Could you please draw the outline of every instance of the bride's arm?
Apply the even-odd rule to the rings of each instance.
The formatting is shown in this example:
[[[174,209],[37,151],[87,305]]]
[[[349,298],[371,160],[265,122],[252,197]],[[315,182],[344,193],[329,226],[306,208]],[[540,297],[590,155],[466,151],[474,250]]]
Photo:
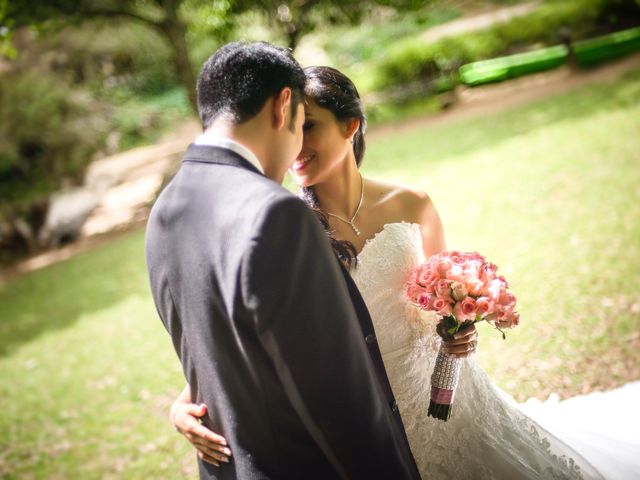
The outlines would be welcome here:
[[[432,255],[446,251],[446,242],[444,229],[439,215],[430,197],[425,192],[420,196],[418,209],[419,213],[419,221],[425,258],[429,258]]]
[[[219,466],[219,462],[228,462],[231,454],[224,437],[211,431],[200,422],[199,418],[206,414],[207,408],[204,404],[198,405],[191,402],[190,387],[188,383],[171,406],[170,413],[170,418],[173,425],[176,430],[187,438],[198,452],[198,456],[203,460],[214,465]]]

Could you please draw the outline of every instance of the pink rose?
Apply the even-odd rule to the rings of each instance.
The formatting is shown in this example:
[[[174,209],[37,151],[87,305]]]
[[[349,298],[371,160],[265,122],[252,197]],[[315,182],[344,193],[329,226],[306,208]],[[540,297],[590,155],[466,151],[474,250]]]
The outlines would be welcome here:
[[[422,309],[426,310],[430,310],[431,309],[432,301],[432,297],[426,293],[423,293],[417,297],[418,303]]]
[[[512,308],[515,307],[516,302],[516,298],[512,293],[507,291],[506,289],[502,288],[498,299],[497,302],[502,305],[507,306]]]
[[[512,328],[519,325],[519,319],[520,317],[518,313],[514,311],[509,311],[503,316],[504,317],[496,322],[496,323],[499,328]]]
[[[497,302],[500,297],[501,289],[502,291],[503,286],[502,282],[498,279],[494,279],[489,283],[483,291],[483,295],[490,297],[493,301]]]
[[[458,302],[454,305],[453,310],[453,314],[456,319],[460,322],[462,322],[466,320],[464,313],[462,312],[461,303],[462,302]]]
[[[451,305],[445,298],[441,297],[436,297],[433,301],[431,305],[433,310],[439,315],[443,316],[447,316],[451,315],[452,311]]]
[[[471,297],[465,297],[460,303],[463,314],[469,319],[475,319],[475,315],[477,310],[476,300]]]
[[[468,293],[464,284],[456,281],[454,281],[451,285],[451,294],[454,300],[458,301],[458,302],[465,298],[467,294]]]
[[[447,274],[445,278],[463,283],[465,281],[464,270],[462,266],[458,265],[453,265]]]
[[[480,274],[480,278],[483,282],[487,284],[491,282],[492,280],[496,278],[496,274],[497,268],[494,264],[490,263],[486,263],[482,268]]]
[[[419,270],[417,277],[417,282],[425,287],[429,286],[440,278],[438,274],[434,269],[428,266]]]
[[[443,279],[438,281],[435,285],[435,293],[438,297],[442,297],[449,302],[453,303],[451,296],[451,288],[452,280]]]
[[[483,265],[488,263],[485,257],[477,252],[472,252],[471,254],[471,258],[478,261],[482,263]]]
[[[477,307],[476,306],[476,301],[470,297],[466,297],[461,301],[454,306],[453,311],[454,315],[458,321],[475,320]]]
[[[458,251],[450,251],[452,252],[448,252],[448,255],[454,264],[460,265],[464,264],[467,260],[465,254]]]
[[[435,264],[435,269],[440,277],[441,278],[447,278],[449,272],[453,266],[452,261],[445,257],[437,257]]]
[[[417,303],[420,296],[425,293],[424,289],[421,287],[412,283],[410,283],[407,288],[407,296],[409,300],[415,303]]]
[[[465,264],[464,271],[464,275],[467,280],[475,280],[479,279],[482,263],[476,260],[470,260]]]
[[[480,296],[482,294],[484,285],[480,280],[474,280],[472,281],[466,282],[466,287],[469,295],[476,297]]]
[[[488,314],[493,312],[493,302],[487,297],[479,297],[476,301],[476,306],[477,308],[476,313],[482,317]]]

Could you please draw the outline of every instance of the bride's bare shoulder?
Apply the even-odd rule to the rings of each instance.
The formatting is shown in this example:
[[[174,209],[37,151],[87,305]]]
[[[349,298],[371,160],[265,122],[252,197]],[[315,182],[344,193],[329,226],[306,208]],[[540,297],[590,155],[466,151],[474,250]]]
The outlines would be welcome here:
[[[377,180],[367,179],[367,184],[374,196],[373,202],[380,208],[381,208],[397,217],[397,221],[403,221],[421,224],[429,210],[434,209],[431,199],[427,193],[421,190],[410,186]]]

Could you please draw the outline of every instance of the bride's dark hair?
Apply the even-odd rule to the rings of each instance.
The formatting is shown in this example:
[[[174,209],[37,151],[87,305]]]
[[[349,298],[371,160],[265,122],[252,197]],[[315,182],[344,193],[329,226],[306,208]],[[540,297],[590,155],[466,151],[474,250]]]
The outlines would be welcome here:
[[[357,118],[360,122],[359,127],[353,138],[353,149],[357,167],[361,165],[365,150],[365,142],[364,135],[367,124],[363,106],[356,87],[350,79],[339,71],[333,68],[324,66],[305,67],[304,72],[306,77],[305,94],[306,99],[313,100],[319,106],[332,112],[338,121],[346,121]],[[320,209],[319,202],[314,187],[301,187],[301,196],[318,217],[329,237],[333,250],[345,266],[349,269],[357,264],[357,250],[351,242],[336,239],[327,217]]]

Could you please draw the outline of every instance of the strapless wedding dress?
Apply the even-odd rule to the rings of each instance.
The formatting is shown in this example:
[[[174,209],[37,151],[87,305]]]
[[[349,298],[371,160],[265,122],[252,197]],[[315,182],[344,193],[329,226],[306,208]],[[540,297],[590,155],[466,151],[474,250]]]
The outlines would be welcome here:
[[[592,479],[611,478],[600,465],[590,461],[589,446],[581,445],[582,456],[570,442],[571,435],[559,436],[542,427],[540,419],[545,417],[545,409],[529,405],[529,414],[493,384],[472,357],[464,362],[452,417],[449,421],[445,422],[427,416],[430,393],[430,378],[441,341],[435,332],[437,318],[431,313],[422,311],[409,303],[404,296],[404,284],[411,269],[424,259],[419,225],[401,222],[389,224],[365,245],[358,258],[358,267],[351,273],[370,311],[387,373],[399,407],[411,448],[423,479]],[[615,478],[640,478],[640,458],[640,446],[626,443],[631,448],[625,453],[625,475],[637,472],[638,476],[621,476]],[[604,455],[605,466],[608,461],[619,463],[617,458]],[[640,398],[640,389],[635,388],[636,399]]]

